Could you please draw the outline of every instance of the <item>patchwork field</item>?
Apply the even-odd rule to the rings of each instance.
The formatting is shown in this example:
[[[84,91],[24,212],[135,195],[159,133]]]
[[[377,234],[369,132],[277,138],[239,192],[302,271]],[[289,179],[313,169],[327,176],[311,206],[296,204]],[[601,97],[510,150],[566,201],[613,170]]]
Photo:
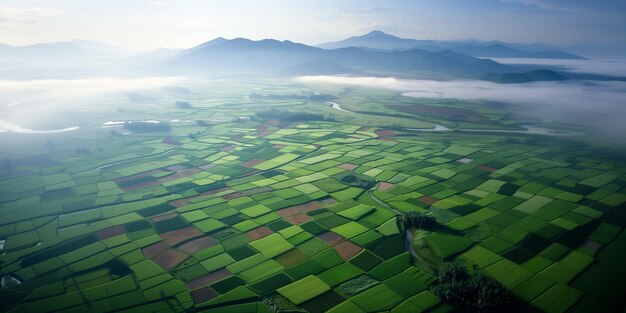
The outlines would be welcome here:
[[[84,155],[60,144],[40,158],[23,159],[1,169],[0,192],[0,268],[2,276],[0,310],[8,312],[275,312],[282,309],[315,312],[450,312],[454,307],[441,301],[432,291],[440,267],[446,262],[457,262],[496,279],[515,295],[519,311],[572,312],[610,312],[622,310],[626,268],[620,258],[626,246],[626,168],[621,159],[608,157],[591,147],[583,148],[567,140],[503,133],[417,132],[400,127],[414,115],[424,116],[417,128],[450,114],[463,114],[447,126],[483,125],[491,130],[516,127],[492,106],[470,111],[471,104],[452,110],[440,99],[425,107],[408,108],[410,99],[358,106],[364,95],[381,102],[389,93],[372,90],[355,90],[339,99],[357,113],[336,112],[324,103],[301,103],[308,111],[334,115],[334,119],[294,121],[284,118],[253,118],[175,126],[167,133],[103,133],[97,130],[79,136],[92,152]],[[256,109],[243,115],[259,112],[256,101],[233,102],[228,109],[219,108],[224,100],[214,95],[200,111],[214,109],[217,115],[238,116],[241,108]],[[400,218],[403,212],[430,213],[439,223],[433,230],[406,229]],[[398,116],[382,116],[377,125],[366,121],[390,106],[398,106]],[[294,107],[289,101],[265,100],[281,107]],[[333,92],[333,86],[318,86],[325,92]]]

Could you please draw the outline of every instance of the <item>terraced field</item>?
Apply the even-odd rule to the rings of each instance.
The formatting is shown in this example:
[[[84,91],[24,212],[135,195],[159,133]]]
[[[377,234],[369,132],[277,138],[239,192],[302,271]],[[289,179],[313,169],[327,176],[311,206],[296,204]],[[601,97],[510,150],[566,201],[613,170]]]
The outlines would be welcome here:
[[[206,125],[193,136],[170,134],[135,135],[133,145],[111,141],[107,150],[88,156],[61,149],[53,150],[46,164],[30,163],[3,170],[1,182],[0,227],[2,286],[1,309],[8,312],[272,312],[280,309],[315,312],[450,312],[455,308],[441,301],[432,291],[440,265],[454,261],[495,278],[516,295],[520,311],[570,312],[613,311],[622,307],[626,270],[619,258],[626,245],[626,168],[622,162],[598,156],[567,142],[523,143],[501,134],[417,133],[399,128],[367,126],[351,122],[313,121],[288,122],[271,118]],[[439,225],[433,230],[406,229],[397,215],[409,211],[433,214]]]

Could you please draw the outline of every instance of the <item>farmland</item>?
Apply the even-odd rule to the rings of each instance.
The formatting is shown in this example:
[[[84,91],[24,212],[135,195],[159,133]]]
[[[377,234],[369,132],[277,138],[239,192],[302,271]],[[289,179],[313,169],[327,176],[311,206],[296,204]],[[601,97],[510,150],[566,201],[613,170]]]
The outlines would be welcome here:
[[[626,165],[607,148],[583,144],[572,139],[517,133],[524,124],[537,121],[486,102],[451,99],[408,98],[387,90],[273,80],[261,82],[242,81],[192,82],[185,86],[193,91],[183,99],[193,106],[178,109],[162,90],[150,90],[153,102],[128,106],[115,117],[82,111],[81,128],[71,133],[37,135],[2,133],[11,148],[1,152],[6,162],[0,173],[1,312],[272,312],[279,309],[315,312],[450,312],[455,310],[432,292],[440,266],[453,261],[495,279],[513,293],[519,312],[609,312],[622,310],[626,270],[620,258],[626,246]],[[101,127],[105,121],[166,120],[171,128],[157,131],[128,131],[121,127]],[[398,216],[408,211],[434,215],[438,225],[432,229],[406,229]],[[345,110],[339,111],[323,101],[275,96],[314,92],[333,95]],[[311,114],[306,118],[288,113],[274,118],[258,114],[272,109]],[[427,132],[438,124],[451,131]],[[120,102],[119,95],[108,95],[107,100]],[[486,130],[472,133],[461,129]]]

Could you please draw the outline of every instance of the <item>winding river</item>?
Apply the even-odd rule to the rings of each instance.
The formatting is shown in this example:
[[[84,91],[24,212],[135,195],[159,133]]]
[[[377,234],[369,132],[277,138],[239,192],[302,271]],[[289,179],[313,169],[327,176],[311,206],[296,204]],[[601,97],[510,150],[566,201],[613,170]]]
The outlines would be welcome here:
[[[77,126],[60,129],[50,130],[36,130],[25,128],[21,126],[4,121],[0,119],[0,132],[5,132],[9,131],[18,133],[31,134],[42,134],[57,133],[73,131],[77,130],[79,127]]]
[[[480,129],[451,129],[442,125],[433,123],[434,127],[429,129],[407,128],[405,130],[421,132],[479,132],[486,133],[519,134],[544,135],[550,136],[569,137],[584,136],[586,133],[564,130],[557,130],[533,126],[521,126],[527,130],[502,130]],[[355,112],[347,110],[341,107],[341,105],[335,102],[327,102],[332,108],[342,112],[348,113],[359,114]]]

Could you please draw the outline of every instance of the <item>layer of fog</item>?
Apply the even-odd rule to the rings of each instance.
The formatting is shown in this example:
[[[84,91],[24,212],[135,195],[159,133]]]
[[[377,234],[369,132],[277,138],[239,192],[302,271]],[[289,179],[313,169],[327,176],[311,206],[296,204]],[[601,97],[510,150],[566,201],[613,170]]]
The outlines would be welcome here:
[[[579,73],[588,73],[615,76],[626,76],[626,60],[577,60],[555,59],[539,59],[517,58],[491,58],[495,61],[504,64],[527,65],[534,65],[551,66],[564,71]]]
[[[484,81],[470,80],[437,81],[427,80],[409,80],[392,78],[368,77],[309,76],[298,78],[305,82],[320,82],[382,88],[398,91],[408,97],[429,98],[481,99],[505,102],[515,105],[512,109],[533,115],[547,122],[554,121],[574,124],[592,128],[591,130],[600,135],[625,142],[626,126],[626,82],[592,82],[582,81],[546,82],[519,84],[498,84]]]
[[[122,100],[125,93],[139,90],[154,89],[166,85],[174,84],[184,79],[180,77],[148,77],[146,78],[105,78],[71,79],[0,80],[0,121],[4,121],[0,126],[0,130],[12,130],[18,132],[25,132],[31,129],[39,130],[72,128],[80,124],[80,120],[76,120],[75,113],[82,110],[101,111],[111,112],[119,106],[104,95],[114,94]]]

